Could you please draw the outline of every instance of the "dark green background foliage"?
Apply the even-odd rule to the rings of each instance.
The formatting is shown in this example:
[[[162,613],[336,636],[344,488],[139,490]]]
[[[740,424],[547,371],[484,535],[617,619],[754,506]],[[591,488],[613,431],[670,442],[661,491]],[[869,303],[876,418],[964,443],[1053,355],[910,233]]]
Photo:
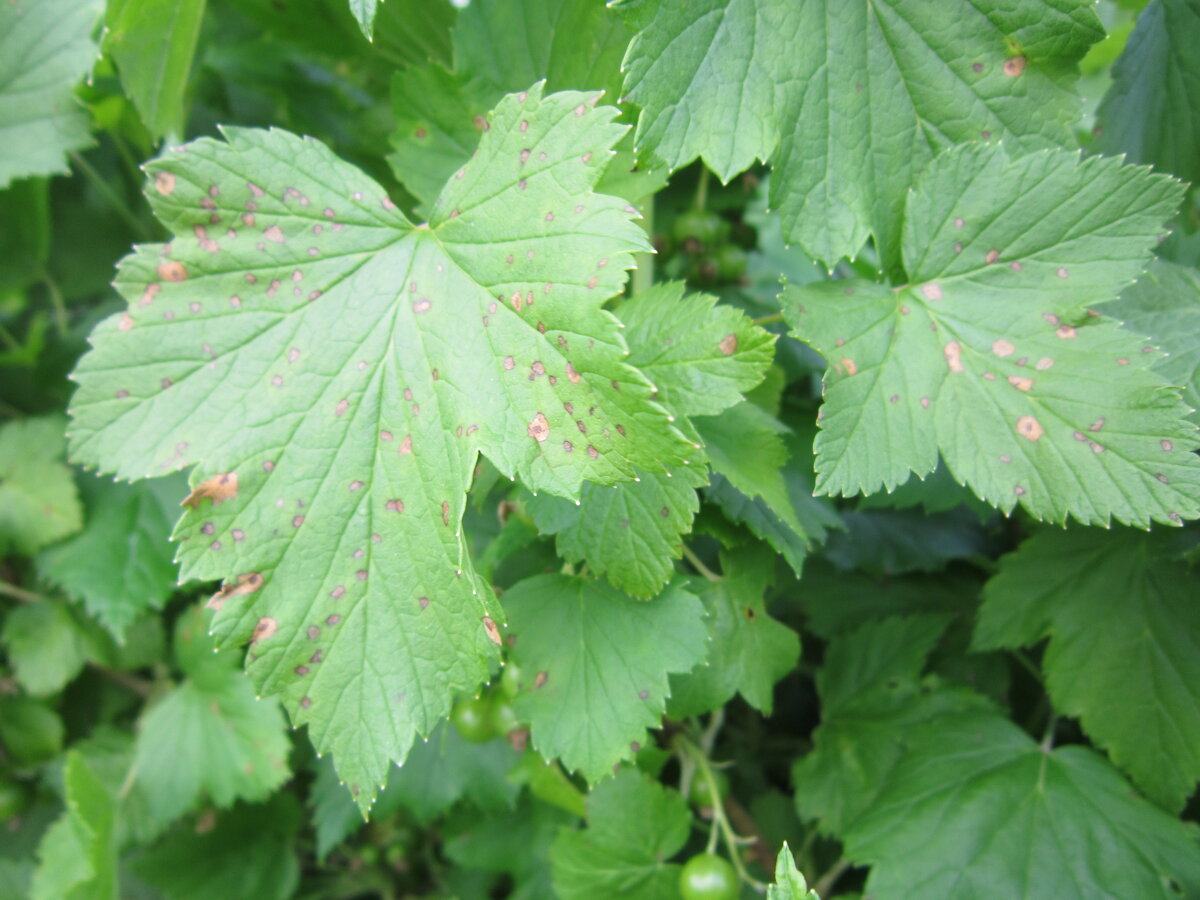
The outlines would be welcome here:
[[[1200,206],[1200,3],[1195,0],[613,0],[0,0],[0,899],[549,898],[1200,898],[1200,461]]]

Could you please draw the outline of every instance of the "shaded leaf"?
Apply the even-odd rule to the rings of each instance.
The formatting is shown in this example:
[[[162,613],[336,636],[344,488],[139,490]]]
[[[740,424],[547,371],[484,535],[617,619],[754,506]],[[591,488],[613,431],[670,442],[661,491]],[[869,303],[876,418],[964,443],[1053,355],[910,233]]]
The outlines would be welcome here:
[[[82,524],[82,512],[71,470],[61,462],[66,443],[63,436],[64,420],[57,416],[19,420],[0,425],[0,556],[12,550],[24,554],[32,554],[46,545],[78,530]]]
[[[878,800],[844,835],[848,857],[872,866],[865,892],[879,897],[922,898],[933,896],[1028,896],[1031,892],[1061,898],[1190,896],[1200,892],[1200,858],[1197,827],[1181,823],[1137,796],[1102,757],[1082,745],[1045,750],[1011,722],[994,714],[978,712],[944,717],[915,733],[911,751],[893,773]]]
[[[186,118],[185,96],[207,0],[108,0],[105,16],[104,48],[116,62],[125,93],[134,104],[151,136],[156,139],[165,136],[183,137]]]
[[[545,758],[560,758],[567,769],[581,771],[590,783],[601,779],[619,761],[631,758],[646,740],[646,729],[660,725],[668,692],[668,673],[688,671],[705,657],[707,638],[701,602],[681,586],[672,585],[650,602],[637,602],[601,582],[556,575],[545,575],[523,580],[503,595],[510,622],[513,661],[521,668],[526,684],[514,703],[520,719],[530,722],[532,744]]]
[[[90,120],[85,110],[75,99],[74,88],[91,68],[98,51],[90,36],[103,8],[103,0],[24,0],[0,4],[0,189],[19,177],[67,172],[65,155],[90,143]]]
[[[717,709],[739,694],[752,706],[768,717],[772,714],[774,685],[792,670],[801,655],[799,635],[768,614],[762,597],[772,578],[774,570],[772,553],[750,549],[722,554],[723,579],[718,582],[705,581],[693,588],[707,609],[710,647],[705,664],[690,673],[671,677],[671,698],[667,706],[671,718],[678,720]]]
[[[18,682],[32,695],[43,696],[58,692],[79,673],[90,655],[89,637],[64,604],[53,600],[46,600],[36,603],[26,604],[10,611],[5,618],[2,640]]]
[[[300,881],[300,866],[294,848],[301,817],[296,800],[290,794],[279,794],[266,804],[242,805],[218,815],[212,827],[199,833],[191,826],[178,826],[167,838],[136,859],[134,869],[145,881],[159,889],[168,900],[211,900],[218,897],[243,897],[258,900],[286,900],[294,895]]]
[[[43,552],[37,560],[39,574],[64,590],[121,641],[127,628],[148,610],[160,610],[174,589],[177,571],[169,538],[172,521],[178,510],[178,500],[186,490],[183,477],[175,477],[161,481],[127,485],[100,478],[83,478],[83,492],[88,511],[83,530],[75,537]]]
[[[176,631],[176,656],[189,678],[166,694],[145,712],[138,727],[134,764],[137,782],[145,792],[152,812],[161,822],[169,822],[188,812],[207,795],[217,807],[228,807],[237,799],[255,800],[263,798],[287,779],[289,743],[283,718],[275,701],[255,698],[251,683],[236,666],[236,653],[215,653],[200,611],[195,608],[180,619]]]
[[[39,865],[34,874],[30,892],[30,900],[115,900],[118,896],[118,860],[114,819],[116,806],[113,797],[78,752],[68,752],[64,769],[66,811],[46,832],[38,848]]]
[[[1153,799],[1171,812],[1179,812],[1200,779],[1200,610],[1194,601],[1200,590],[1200,576],[1180,560],[1178,536],[1170,532],[1145,533],[1122,529],[1112,531],[1078,530],[1038,532],[1001,561],[999,572],[987,583],[974,638],[976,649],[1017,648],[1050,638],[1042,662],[1050,697],[1057,712],[1078,717],[1090,738]]]
[[[1112,68],[1112,84],[1097,110],[1096,147],[1102,153],[1127,155],[1133,161],[1149,164],[1193,182],[1200,180],[1200,151],[1196,139],[1200,124],[1200,4],[1195,0],[1153,0],[1142,12],[1121,56]]]
[[[574,831],[562,829],[551,850],[554,886],[562,900],[609,900],[615,896],[635,900],[676,900],[680,866],[664,862],[684,847],[692,818],[683,797],[633,769],[624,768],[594,788],[587,800],[587,829]]]

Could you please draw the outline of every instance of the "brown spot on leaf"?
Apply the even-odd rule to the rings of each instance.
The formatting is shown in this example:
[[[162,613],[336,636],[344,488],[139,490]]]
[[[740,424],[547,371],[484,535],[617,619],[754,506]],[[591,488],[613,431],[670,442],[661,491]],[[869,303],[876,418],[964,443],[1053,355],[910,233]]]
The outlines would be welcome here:
[[[534,439],[540,443],[544,442],[547,438],[549,434],[549,425],[548,421],[543,413],[539,412],[530,422],[527,428],[527,436]]]
[[[1000,251],[996,249],[990,249],[985,256],[985,260],[986,264],[993,264],[999,260],[1000,256]]]
[[[1060,267],[1057,271],[1057,276],[1063,279],[1067,278],[1069,274],[1067,268]]]
[[[386,502],[385,508],[389,511],[400,513],[403,513],[405,508],[403,501],[399,499],[391,499]]]
[[[537,671],[532,687],[531,685],[531,690],[539,690],[548,682],[548,674],[545,670]]]
[[[738,343],[737,336],[731,333],[721,340],[718,347],[721,353],[727,356],[732,355],[737,349]]]
[[[483,626],[488,637],[492,642],[499,646],[502,644],[499,628],[493,619],[486,614],[482,619]]]
[[[149,284],[141,296],[139,303],[140,306],[147,306],[152,302],[159,292],[162,286],[159,283],[155,282]]]
[[[1106,421],[1106,417],[1099,417],[1090,427],[1089,425],[1089,430],[1093,432],[1099,432],[1103,427]]]
[[[1054,331],[1056,336],[1061,339],[1072,339],[1076,337],[1076,330],[1073,326],[1063,325]]]
[[[194,509],[198,508],[202,500],[209,499],[216,505],[236,496],[238,491],[238,475],[234,473],[223,473],[203,481],[193,489],[180,505]]]
[[[1163,451],[1167,452],[1171,452],[1173,449],[1173,442],[1169,440],[1165,439],[1160,441],[1160,446]]]
[[[1032,387],[1034,383],[1032,379],[1018,376],[1008,376],[1008,382],[1018,389],[1024,392],[1028,392]]]
[[[965,371],[961,361],[961,345],[956,341],[951,341],[944,346],[944,355],[951,372],[960,372]]]
[[[1035,365],[1035,369],[1039,371],[1043,371],[1053,366],[1053,359],[1046,357],[1044,357],[1039,359]]]
[[[441,516],[443,523],[443,525],[448,527],[450,523],[450,506],[448,501],[443,501],[441,505]]]
[[[852,376],[857,374],[857,365],[854,360],[847,358],[841,358],[839,361],[848,376]]]
[[[587,452],[590,458],[594,460],[599,458],[599,452],[594,446],[590,445],[587,448]]]
[[[180,282],[184,280],[188,277],[188,272],[181,262],[173,260],[168,260],[161,263],[157,266],[157,274],[161,280],[172,282]]]
[[[1018,55],[1005,60],[1003,67],[1004,74],[1010,77],[1018,77],[1025,71],[1027,64],[1027,58],[1023,55]]]
[[[1011,355],[1015,350],[1014,345],[1006,340],[998,339],[993,343],[992,348],[993,353],[1002,358]]]
[[[263,585],[263,579],[260,573],[255,572],[239,575],[234,583],[225,585],[208,600],[207,607],[218,611],[227,599],[236,596],[246,595],[258,591]]]
[[[926,283],[921,289],[923,295],[930,301],[937,301],[943,299],[943,293],[939,284],[935,283]]]
[[[278,623],[274,618],[268,617],[262,617],[255,626],[252,639],[250,644],[255,644],[262,640],[268,639],[275,634],[278,628]]]
[[[398,448],[398,453],[402,455],[412,454],[412,441],[410,435],[406,435],[402,440]]]
[[[154,180],[155,187],[158,192],[164,196],[168,196],[172,194],[176,185],[176,178],[172,173],[160,171],[155,173]]]
[[[1038,441],[1045,431],[1036,418],[1032,416],[1026,415],[1018,418],[1016,425],[1017,432],[1031,441],[1034,442]]]
[[[271,225],[263,231],[263,235],[266,239],[275,243],[284,243],[286,239],[282,231],[278,225]]]
[[[347,411],[349,404],[347,399],[344,398],[338,402],[335,407],[335,416],[340,417]]]

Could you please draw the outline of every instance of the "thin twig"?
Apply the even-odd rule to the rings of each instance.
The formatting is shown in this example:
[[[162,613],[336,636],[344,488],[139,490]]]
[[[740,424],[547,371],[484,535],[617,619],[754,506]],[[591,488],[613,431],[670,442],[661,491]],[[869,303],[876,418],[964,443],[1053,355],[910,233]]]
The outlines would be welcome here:
[[[46,598],[38,594],[4,581],[0,581],[0,595],[6,596],[24,603],[36,603],[43,602]]]

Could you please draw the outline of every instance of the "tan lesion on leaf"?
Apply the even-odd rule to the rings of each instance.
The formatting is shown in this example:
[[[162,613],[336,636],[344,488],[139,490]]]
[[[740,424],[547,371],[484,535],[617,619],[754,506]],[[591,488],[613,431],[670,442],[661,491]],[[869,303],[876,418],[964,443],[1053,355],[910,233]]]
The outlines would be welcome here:
[[[219,610],[229,598],[253,593],[262,588],[264,582],[261,573],[253,572],[238,576],[234,583],[224,585],[221,590],[214,594],[207,603],[208,609]]]
[[[538,412],[535,417],[531,420],[527,428],[527,436],[536,440],[537,442],[542,443],[548,438],[550,429],[548,421],[543,413]]]
[[[1016,425],[1017,432],[1028,439],[1033,442],[1037,442],[1044,433],[1044,429],[1035,417],[1029,415],[1025,415],[1018,418]]]
[[[180,505],[194,510],[199,507],[202,500],[209,499],[216,505],[237,496],[238,490],[238,473],[231,472],[219,474],[203,481],[193,489]]]
[[[730,356],[737,350],[738,342],[736,334],[731,333],[723,338],[718,344],[718,348],[723,355]]]

